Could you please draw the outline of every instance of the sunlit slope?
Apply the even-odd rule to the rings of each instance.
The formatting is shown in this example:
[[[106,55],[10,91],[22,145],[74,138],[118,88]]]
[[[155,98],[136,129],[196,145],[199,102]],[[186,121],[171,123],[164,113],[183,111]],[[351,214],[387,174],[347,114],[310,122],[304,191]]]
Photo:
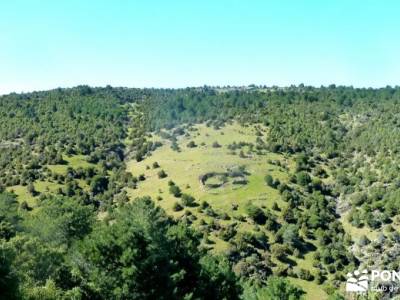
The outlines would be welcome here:
[[[130,189],[129,193],[132,197],[148,195],[155,199],[159,196],[164,198],[158,203],[168,211],[172,213],[172,206],[177,199],[168,192],[168,181],[172,180],[181,188],[183,193],[191,194],[199,204],[204,200],[210,203],[215,208],[230,212],[232,205],[237,204],[238,208],[237,213],[242,213],[245,204],[250,200],[258,205],[263,205],[270,207],[274,201],[281,203],[278,191],[266,185],[263,179],[267,173],[286,182],[288,174],[280,167],[268,163],[267,160],[279,160],[291,166],[291,162],[280,155],[271,153],[260,155],[249,153],[244,149],[244,156],[240,156],[238,151],[234,154],[227,147],[234,142],[255,143],[256,138],[254,126],[243,127],[235,123],[216,130],[203,124],[194,126],[195,131],[188,131],[189,135],[179,137],[178,142],[180,153],[171,149],[171,142],[156,136],[152,138],[163,141],[163,146],[158,149],[148,158],[140,162],[132,161],[128,162],[128,169],[136,176],[145,174],[145,181],[140,182],[136,190]],[[209,188],[200,181],[202,175],[212,172],[221,173],[243,165],[248,175],[246,176],[247,184],[235,184],[228,182],[217,188]],[[162,168],[167,174],[167,178],[160,179],[157,174]],[[192,148],[186,145],[192,140],[197,146]],[[155,162],[159,164],[160,168],[152,168]],[[216,141],[221,147],[212,147]]]
[[[144,176],[145,180],[139,182],[136,189],[127,189],[128,194],[132,200],[141,196],[150,196],[171,215],[177,218],[189,214],[196,217],[192,224],[201,230],[202,224],[211,224],[215,221],[222,226],[228,226],[234,222],[237,232],[264,232],[270,241],[274,241],[274,234],[264,227],[256,225],[247,215],[246,208],[249,203],[261,208],[272,210],[275,203],[281,211],[286,207],[287,203],[282,200],[278,190],[266,184],[264,177],[268,174],[282,182],[288,182],[290,173],[294,170],[295,164],[292,158],[279,154],[264,151],[258,152],[250,144],[256,145],[257,137],[265,138],[268,133],[267,129],[259,125],[242,126],[237,123],[231,123],[219,128],[208,127],[204,124],[199,124],[185,128],[185,133],[179,136],[176,142],[179,147],[178,151],[172,149],[172,141],[154,133],[151,138],[154,141],[160,141],[163,145],[155,150],[152,155],[139,162],[133,159],[127,163],[127,169],[136,177]],[[173,181],[181,190],[183,194],[189,194],[195,198],[196,206],[186,207],[176,212],[173,206],[182,199],[169,193],[169,181]],[[296,279],[295,283],[300,285],[307,293],[307,299],[326,299],[326,294],[317,283]],[[232,182],[236,179],[228,178],[225,182],[215,175],[204,181],[204,175],[212,173],[223,174],[239,167],[245,170],[245,184],[236,184]],[[215,252],[225,252],[229,247],[229,242],[222,240],[217,230],[207,234],[208,246]],[[315,251],[308,251],[303,258],[289,257],[295,265],[294,269],[301,268],[314,272],[312,256]],[[205,200],[209,204],[221,217],[216,218],[207,214],[200,208]],[[231,146],[235,141],[236,145],[241,142],[249,144],[240,149],[232,150]],[[163,169],[168,177],[160,178],[158,174]],[[275,211],[278,217],[278,222],[281,222],[280,211]],[[174,129],[163,132],[173,133]],[[273,260],[278,266],[280,262]]]

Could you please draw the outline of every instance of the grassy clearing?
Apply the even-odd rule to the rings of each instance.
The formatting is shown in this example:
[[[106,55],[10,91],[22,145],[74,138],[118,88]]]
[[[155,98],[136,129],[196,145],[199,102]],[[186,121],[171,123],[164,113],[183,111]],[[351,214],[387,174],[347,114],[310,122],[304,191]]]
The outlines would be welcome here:
[[[297,268],[299,269],[301,268],[306,269],[311,271],[313,268],[312,264],[313,262],[313,256],[314,252],[309,252],[305,254],[303,258],[292,258],[296,260],[297,265],[295,269]]]
[[[26,201],[29,206],[33,207],[37,206],[37,201],[36,201],[40,194],[45,193],[56,193],[59,188],[63,188],[65,185],[54,182],[37,180],[33,183],[35,188],[39,195],[34,196],[29,193],[26,186],[19,185],[13,186],[7,188],[8,191],[13,191],[17,196],[18,201],[20,202]],[[76,168],[80,167],[83,168],[94,167],[95,169],[98,165],[87,162],[87,156],[81,155],[68,156],[64,155],[63,158],[66,162],[66,164],[60,165],[49,165],[47,166],[52,172],[65,175],[68,167]],[[88,184],[83,180],[77,180],[82,189],[88,190]]]
[[[35,181],[33,184],[38,194],[37,196],[33,196],[28,192],[27,187],[27,186],[18,185],[7,188],[7,190],[11,192],[12,190],[17,196],[17,198],[20,203],[24,201],[26,201],[30,207],[35,207],[37,204],[36,200],[41,193],[53,193],[57,191],[58,189],[63,187],[63,185],[61,184],[56,183],[47,181]]]
[[[179,186],[182,191],[195,197],[197,205],[206,200],[216,212],[227,214],[232,220],[218,220],[219,224],[226,225],[235,221],[234,217],[246,216],[246,205],[251,203],[259,207],[271,209],[275,201],[282,210],[286,205],[277,190],[266,185],[264,178],[268,173],[282,182],[288,182],[289,173],[293,172],[295,164],[292,160],[280,154],[270,153],[263,153],[259,155],[253,152],[248,152],[249,146],[243,146],[241,156],[239,148],[234,152],[228,149],[228,144],[243,142],[255,144],[257,138],[255,125],[246,127],[233,122],[217,130],[202,124],[195,125],[186,135],[180,136],[177,141],[180,151],[178,152],[171,149],[171,140],[162,139],[158,134],[152,134],[152,140],[162,141],[163,145],[152,153],[152,155],[139,162],[132,160],[127,163],[127,169],[135,176],[144,175],[146,180],[139,182],[137,189],[126,189],[131,199],[143,196],[150,196],[154,199],[161,197],[163,200],[155,201],[171,215],[180,218],[188,209],[198,219],[193,223],[196,227],[201,219],[208,223],[216,219],[199,212],[197,207],[190,207],[178,212],[173,211],[174,203],[181,200],[170,194],[168,182],[171,180]],[[204,174],[213,173],[220,174],[239,167],[243,166],[246,171],[245,178],[248,184],[233,184],[233,180],[229,178],[225,181],[218,175],[207,179],[205,184],[200,180]],[[307,299],[327,299],[326,293],[314,282],[309,282],[294,278],[295,283],[303,287],[307,292]],[[230,245],[212,233],[208,238],[211,242],[212,252],[216,253],[226,251]],[[296,268],[301,268],[309,270],[313,273],[312,258],[313,252],[307,252],[303,258],[290,258],[296,262]],[[247,219],[243,222],[239,222],[236,228],[238,232],[251,232],[255,230],[255,226],[253,222]],[[159,178],[158,173],[161,169],[167,173],[167,178]],[[270,163],[268,161],[280,161],[287,169]],[[225,182],[222,186],[209,188],[208,184],[219,184]],[[261,228],[271,240],[272,236],[270,232]],[[152,168],[155,161],[159,164],[159,168]],[[189,147],[188,143],[194,141],[195,146]],[[220,147],[215,147],[215,142],[219,143]],[[279,217],[281,213],[275,212]]]
[[[324,300],[328,298],[328,296],[318,284],[312,281],[306,281],[301,279],[288,277],[290,278],[288,278],[290,282],[303,288],[303,289],[306,293],[305,298],[308,300]]]
[[[208,127],[204,124],[197,124],[187,135],[179,137],[177,143],[182,151],[178,152],[171,149],[171,144],[169,140],[161,139],[159,135],[153,134],[151,139],[163,141],[163,146],[154,151],[151,156],[140,162],[132,160],[127,163],[127,168],[134,176],[145,175],[145,181],[140,182],[137,189],[127,189],[131,199],[147,195],[154,199],[163,198],[157,203],[171,215],[175,217],[181,216],[184,212],[174,212],[172,208],[175,202],[180,200],[169,193],[168,181],[172,180],[180,187],[182,191],[195,197],[198,204],[206,200],[218,213],[227,213],[231,218],[246,214],[246,206],[249,202],[259,207],[271,208],[275,201],[281,209],[287,205],[282,201],[277,190],[266,185],[264,181],[265,175],[269,174],[283,182],[288,181],[288,171],[278,166],[269,164],[268,160],[279,161],[288,166],[289,170],[293,170],[295,163],[282,155],[273,153],[266,153],[259,155],[252,153],[247,153],[246,146],[242,148],[244,156],[239,155],[240,149],[234,154],[226,147],[234,142],[255,143],[257,137],[255,126],[244,127],[236,123],[229,124],[218,130]],[[245,166],[247,184],[233,184],[231,179],[219,188],[210,188],[204,185],[200,179],[202,175],[212,172],[221,173],[239,166]],[[209,221],[213,218],[198,213],[197,208],[186,208],[199,218]],[[159,170],[164,170],[168,176],[160,179],[158,175]],[[253,224],[246,223],[246,231],[254,228]],[[194,142],[196,146],[191,148],[187,146],[190,141]],[[152,168],[155,162],[159,164],[160,168]],[[212,147],[216,141],[221,147]],[[218,240],[215,247],[219,247]],[[240,225],[239,230],[244,226]],[[234,205],[237,209],[233,210]]]
[[[56,183],[47,181],[36,181],[34,184],[36,191],[38,191],[40,193],[47,193],[51,192],[53,193],[57,191],[58,189],[63,187],[63,185],[61,184]]]
[[[87,160],[87,156],[81,155],[77,155],[69,156],[63,155],[63,158],[66,162],[66,164],[53,165],[49,165],[47,166],[53,173],[62,174],[66,174],[67,172],[67,168],[70,167],[75,168],[75,169],[79,167],[84,168],[84,169],[90,167],[96,167],[96,165],[88,162]]]
[[[21,203],[21,202],[26,201],[30,207],[32,207],[36,206],[36,200],[27,190],[27,186],[17,185],[16,186],[12,186],[7,188],[7,191],[15,193],[17,196],[18,201]]]
[[[358,228],[351,225],[347,220],[347,214],[344,214],[340,219],[342,223],[344,229],[346,233],[350,234],[351,238],[352,236],[353,241],[357,242],[363,234],[365,236],[369,238],[367,239],[374,240],[377,238],[378,232],[371,229],[367,226],[361,227],[363,228]]]
[[[284,160],[283,156],[271,153],[261,156],[253,155],[246,157],[241,157],[237,154],[231,154],[227,146],[235,141],[250,142],[254,143],[256,138],[253,127],[244,128],[237,124],[228,125],[218,131],[202,124],[195,126],[196,131],[191,132],[190,137],[181,137],[178,142],[182,152],[176,152],[171,149],[169,141],[163,140],[164,145],[155,151],[152,156],[140,162],[132,161],[128,162],[128,170],[137,176],[144,173],[146,180],[140,183],[138,190],[129,190],[129,194],[133,197],[148,195],[155,198],[160,195],[163,199],[159,204],[171,214],[172,205],[176,200],[168,191],[168,181],[172,180],[181,188],[184,193],[189,193],[195,197],[198,203],[204,200],[208,202],[216,209],[225,211],[230,208],[233,203],[238,205],[237,214],[244,213],[245,204],[250,201],[256,204],[271,207],[274,200],[284,207],[284,203],[280,199],[278,192],[264,183],[264,177],[267,173],[283,181],[287,181],[287,174],[280,171],[278,167],[268,164],[267,159]],[[248,184],[244,185],[226,184],[218,188],[207,188],[200,182],[200,177],[209,172],[226,172],[229,168],[244,166],[249,174],[247,178]],[[156,173],[162,168],[168,175],[167,179],[159,179]],[[194,141],[198,147],[190,148],[186,146],[190,141]],[[216,140],[222,147],[216,148],[211,146]],[[154,162],[158,162],[160,168],[156,169],[151,168]]]

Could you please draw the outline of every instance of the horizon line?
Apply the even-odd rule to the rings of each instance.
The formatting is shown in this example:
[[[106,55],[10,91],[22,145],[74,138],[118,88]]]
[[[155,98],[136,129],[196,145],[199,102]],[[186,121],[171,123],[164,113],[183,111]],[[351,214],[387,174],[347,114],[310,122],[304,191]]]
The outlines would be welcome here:
[[[112,85],[108,84],[104,85],[99,85],[81,84],[69,86],[61,86],[49,88],[37,89],[33,89],[17,91],[18,90],[10,91],[6,91],[2,92],[0,89],[0,96],[5,96],[15,94],[30,94],[43,92],[52,91],[60,89],[64,90],[73,89],[79,87],[85,86],[96,89],[97,87],[98,89],[110,87],[112,88],[133,89],[138,89],[147,90],[151,89],[158,90],[172,90],[195,89],[205,88],[222,89],[226,88],[237,89],[250,88],[273,89],[284,89],[305,87],[318,89],[321,88],[329,88],[333,87],[338,88],[349,88],[371,90],[378,90],[388,88],[400,88],[400,83],[395,85],[388,84],[384,86],[359,86],[351,84],[340,84],[332,83],[325,85],[324,84],[318,85],[299,83],[300,84],[280,85],[254,84],[230,85],[232,84],[218,85],[219,84],[213,85],[205,84],[201,85],[176,86],[172,87],[168,86],[134,86]]]

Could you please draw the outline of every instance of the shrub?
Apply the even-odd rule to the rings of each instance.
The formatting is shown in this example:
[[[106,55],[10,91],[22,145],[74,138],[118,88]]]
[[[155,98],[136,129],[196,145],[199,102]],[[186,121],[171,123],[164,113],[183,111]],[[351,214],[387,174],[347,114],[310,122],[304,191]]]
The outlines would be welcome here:
[[[272,209],[276,211],[279,211],[280,209],[277,203],[275,201],[272,206]]]
[[[231,226],[222,227],[220,231],[219,232],[219,236],[222,240],[227,241],[228,241],[233,238],[236,234],[237,232],[233,225],[229,225]]]
[[[271,187],[274,187],[274,182],[273,177],[269,174],[267,175],[266,175],[264,179],[267,185]]]
[[[189,207],[194,206],[195,202],[195,198],[193,196],[186,194],[182,194],[181,200],[183,205]]]
[[[247,213],[252,220],[258,224],[265,224],[266,220],[266,217],[262,209],[253,205],[248,205],[247,208]]]
[[[21,209],[29,211],[33,210],[32,209],[28,204],[26,201],[21,202],[21,206],[20,204]]]
[[[37,194],[37,192],[32,182],[30,182],[27,187],[28,192],[33,196],[36,196]]]
[[[176,141],[172,141],[174,142],[171,144],[171,149],[177,152],[180,152],[180,148],[178,144],[177,145]]]
[[[362,247],[367,245],[370,244],[370,240],[364,235],[362,235],[359,240],[358,242],[359,246],[361,246]]]
[[[296,174],[296,182],[300,185],[304,186],[308,185],[311,181],[311,178],[308,173],[302,171]]]
[[[174,185],[171,185],[169,189],[169,192],[175,196],[176,197],[180,197],[182,193],[181,194],[181,190],[178,186]]]
[[[157,173],[159,178],[162,179],[167,177],[168,176],[166,172],[163,170],[161,170]]]
[[[311,271],[302,268],[300,269],[299,269],[297,273],[298,277],[299,278],[304,280],[311,281],[315,278],[314,277],[310,272]]]
[[[193,148],[197,147],[197,146],[194,141],[190,141],[187,145],[188,148]]]
[[[201,209],[205,209],[209,207],[210,206],[208,202],[206,201],[202,201],[200,205]]]
[[[215,148],[219,148],[222,146],[216,141],[212,143],[212,147]]]
[[[271,247],[271,252],[272,256],[279,260],[283,260],[286,257],[288,250],[287,246],[279,244],[273,244]]]
[[[317,270],[315,277],[315,282],[316,280],[317,284],[321,284],[325,281],[325,277],[324,276],[320,270]]]
[[[98,175],[96,175],[92,180],[90,185],[91,191],[92,191],[94,195],[101,193],[103,193],[107,188],[108,184],[108,180],[106,177]]]
[[[174,210],[172,211],[176,211],[175,212],[183,210],[183,206],[178,202],[175,202],[173,205],[172,209]]]

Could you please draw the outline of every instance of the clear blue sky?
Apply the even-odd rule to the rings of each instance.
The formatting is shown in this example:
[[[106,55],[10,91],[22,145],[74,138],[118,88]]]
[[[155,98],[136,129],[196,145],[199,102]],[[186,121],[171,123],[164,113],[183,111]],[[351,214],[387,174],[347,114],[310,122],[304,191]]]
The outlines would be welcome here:
[[[208,85],[246,85],[251,83],[283,86],[301,83],[318,86],[332,83],[359,86],[380,86],[400,84],[400,1],[392,0],[292,1],[278,0],[274,1],[198,0],[167,1],[79,0],[15,0],[0,2],[0,93],[27,91],[88,84],[95,86],[107,85],[137,87],[176,87]]]

